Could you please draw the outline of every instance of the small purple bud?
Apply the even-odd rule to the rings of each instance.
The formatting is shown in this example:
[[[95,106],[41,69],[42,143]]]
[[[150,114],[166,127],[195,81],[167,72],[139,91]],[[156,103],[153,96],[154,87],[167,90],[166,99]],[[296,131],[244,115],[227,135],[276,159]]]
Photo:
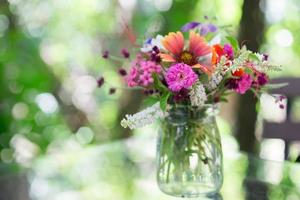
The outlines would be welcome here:
[[[152,49],[156,54],[160,53],[160,51],[158,47],[156,46],[155,45]]]
[[[283,95],[280,95],[279,97],[279,101],[282,101],[283,100],[287,98]]]
[[[149,88],[149,93],[151,96],[154,92],[154,90],[150,89]]]
[[[155,53],[151,53],[151,59],[153,62],[157,54]]]
[[[284,109],[285,108],[283,104],[280,104],[279,107],[280,109]]]
[[[160,63],[161,62],[161,58],[158,54],[155,58],[155,60],[154,60],[156,63]]]
[[[105,50],[107,51],[105,51],[102,53],[102,57],[105,59],[109,58],[109,51]]]
[[[268,81],[268,78],[266,74],[264,73],[260,73],[257,78],[257,81],[260,86],[261,86],[265,85]]]
[[[146,89],[148,90],[144,90],[144,93],[146,96],[151,95],[155,92],[154,91],[153,89]]]
[[[205,20],[208,20],[209,18],[206,14],[204,17]]]
[[[269,55],[267,54],[263,54],[263,61],[268,61],[269,57]]]
[[[118,73],[122,76],[126,76],[127,75],[127,71],[125,69],[121,68],[118,70]]]
[[[97,84],[100,89],[103,85],[105,81],[104,78],[104,77],[100,77],[97,81]]]
[[[121,51],[121,52],[124,57],[125,58],[129,58],[130,56],[130,55],[129,51],[125,48],[124,47]]]
[[[116,90],[116,88],[111,88],[110,87],[109,92],[110,95],[115,94]]]
[[[186,32],[190,30],[195,28],[201,24],[202,23],[196,22],[191,22],[187,23],[183,26],[182,26],[181,30],[182,32]]]
[[[161,57],[156,53],[152,53],[151,56],[151,61],[157,62],[157,63],[161,62]]]

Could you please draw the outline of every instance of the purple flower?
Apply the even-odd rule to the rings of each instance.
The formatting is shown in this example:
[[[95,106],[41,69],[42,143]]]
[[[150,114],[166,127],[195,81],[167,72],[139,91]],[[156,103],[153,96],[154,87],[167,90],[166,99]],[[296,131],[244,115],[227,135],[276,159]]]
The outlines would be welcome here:
[[[264,73],[260,73],[257,78],[257,82],[259,86],[263,86],[264,85],[268,82],[268,78],[266,74]]]
[[[223,48],[223,50],[228,57],[229,59],[233,59],[234,58],[234,54],[233,47],[229,44],[225,44]]]
[[[210,24],[201,24],[200,27],[200,35],[203,36],[207,35],[209,32],[216,32],[218,30],[217,26],[214,25],[214,24],[208,23]]]
[[[194,72],[190,66],[183,63],[179,63],[171,66],[168,70],[165,77],[169,89],[174,92],[179,92],[180,90],[185,88],[186,89],[190,88],[197,80],[198,78],[197,74]]]
[[[161,71],[161,66],[155,62],[151,61],[146,61],[139,57],[139,55],[138,55],[136,60],[133,61],[131,65],[132,65],[129,73],[127,77],[126,76],[127,83],[129,87],[139,86],[143,86],[147,87],[148,86],[154,82],[154,80],[152,76],[153,73],[160,73]]]
[[[250,88],[252,84],[252,78],[249,74],[245,73],[238,79],[230,79],[227,85],[228,85],[229,89],[233,89],[234,90],[238,93],[240,94],[244,94]]]
[[[152,78],[152,74],[150,73],[144,73],[142,74],[141,74],[139,78],[140,78],[140,82],[142,85],[143,86],[147,86],[151,84],[152,82],[153,84],[154,79]]]
[[[133,87],[138,85],[138,71],[137,67],[133,66],[132,66],[130,70],[129,74],[126,78],[127,83],[128,87]]]
[[[187,23],[183,26],[182,26],[181,30],[182,32],[186,32],[195,28],[199,26],[201,23],[197,22],[190,22],[188,23]]]
[[[125,48],[124,47],[121,51],[121,52],[124,57],[125,58],[129,58],[130,56],[130,55],[129,51]]]

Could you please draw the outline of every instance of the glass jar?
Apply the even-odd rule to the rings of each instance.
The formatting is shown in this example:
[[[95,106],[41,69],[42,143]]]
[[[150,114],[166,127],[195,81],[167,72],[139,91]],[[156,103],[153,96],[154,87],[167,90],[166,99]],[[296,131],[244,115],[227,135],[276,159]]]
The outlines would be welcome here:
[[[217,193],[221,188],[223,180],[223,164],[221,143],[217,125],[215,119],[216,109],[214,105],[209,105],[199,108],[184,106],[174,106],[169,110],[168,115],[161,123],[161,128],[159,132],[157,147],[157,181],[160,189],[165,193],[173,196],[184,197],[197,197],[205,195],[208,196]]]

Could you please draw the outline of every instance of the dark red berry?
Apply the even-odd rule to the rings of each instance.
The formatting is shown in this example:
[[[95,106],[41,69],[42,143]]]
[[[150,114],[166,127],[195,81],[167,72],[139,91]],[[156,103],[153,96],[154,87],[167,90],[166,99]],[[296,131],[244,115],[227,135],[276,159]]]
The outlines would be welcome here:
[[[118,73],[122,76],[126,76],[127,75],[127,71],[125,69],[121,68],[118,70]]]
[[[97,84],[99,88],[103,86],[104,82],[105,82],[104,77],[100,77],[97,81]]]
[[[124,47],[121,51],[121,52],[124,57],[125,58],[129,58],[130,56],[130,55],[129,51],[125,48]]]
[[[152,49],[156,54],[160,53],[160,51],[158,47],[156,46],[155,45]]]
[[[111,95],[115,93],[116,92],[116,88],[110,88],[109,91],[110,96]]]
[[[102,57],[105,59],[109,58],[109,51],[105,50],[107,51],[105,51],[102,53]]]

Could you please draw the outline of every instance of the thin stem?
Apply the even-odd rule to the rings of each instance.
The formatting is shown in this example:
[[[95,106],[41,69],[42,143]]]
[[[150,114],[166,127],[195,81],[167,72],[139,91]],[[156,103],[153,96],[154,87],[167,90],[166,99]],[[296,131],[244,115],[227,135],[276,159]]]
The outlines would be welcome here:
[[[167,177],[166,182],[169,183],[169,179],[170,167],[171,163],[172,162],[168,161],[167,172]]]
[[[110,59],[117,61],[125,62],[124,61],[125,58],[118,57],[116,56],[110,55],[109,58]]]
[[[144,90],[144,88],[139,86],[131,87],[119,87],[121,86],[116,87],[111,84],[108,82],[105,83],[105,84],[112,88],[126,90]]]

